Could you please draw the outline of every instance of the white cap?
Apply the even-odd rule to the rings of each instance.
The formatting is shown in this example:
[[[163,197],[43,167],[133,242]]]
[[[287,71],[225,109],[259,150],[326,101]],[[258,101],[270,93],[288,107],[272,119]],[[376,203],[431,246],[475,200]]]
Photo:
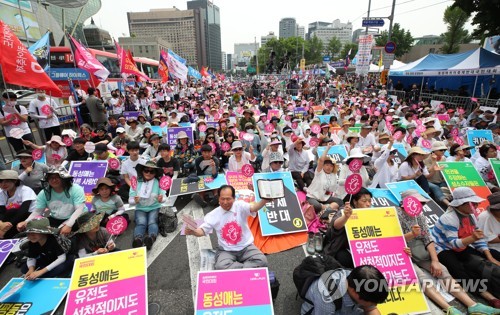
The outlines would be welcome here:
[[[116,133],[125,133],[126,131],[125,132],[125,128],[121,127],[118,127],[116,130]]]

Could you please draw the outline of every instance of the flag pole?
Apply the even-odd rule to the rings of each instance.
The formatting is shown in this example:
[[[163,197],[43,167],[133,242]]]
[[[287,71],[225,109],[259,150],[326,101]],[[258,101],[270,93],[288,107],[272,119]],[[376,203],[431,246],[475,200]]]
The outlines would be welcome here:
[[[5,79],[3,72],[3,68],[0,62],[0,73],[2,77],[2,80],[5,91],[3,92],[7,92],[7,87]],[[10,102],[10,98],[7,93],[7,98]]]
[[[21,19],[22,24],[23,28],[26,38],[27,45],[29,48],[30,44],[30,43],[27,30],[26,28],[24,19],[21,8],[20,1],[17,1],[18,5],[18,8]]]

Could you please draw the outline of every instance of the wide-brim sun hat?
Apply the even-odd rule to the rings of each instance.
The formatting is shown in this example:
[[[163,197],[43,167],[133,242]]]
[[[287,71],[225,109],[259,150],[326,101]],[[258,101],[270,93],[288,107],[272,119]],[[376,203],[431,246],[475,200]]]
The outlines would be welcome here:
[[[16,159],[17,158],[25,157],[32,158],[32,152],[28,150],[21,150],[23,151],[19,151],[16,155]]]
[[[148,168],[154,169],[156,172],[155,177],[159,177],[163,175],[163,169],[157,166],[154,162],[150,161],[146,161],[148,162],[139,162],[136,166],[135,168],[138,174],[142,174],[143,169],[147,167]]]
[[[412,147],[408,152],[408,156],[412,155],[413,154],[417,154],[426,155],[426,156],[430,154],[430,153],[423,151],[420,147],[414,146],[416,147]]]
[[[0,180],[19,180],[19,174],[14,170],[2,170],[4,171],[0,171]]]
[[[342,161],[347,164],[351,161],[350,160],[355,158],[359,158],[363,159],[364,162],[367,162],[370,158],[370,157],[362,153],[362,152],[361,148],[355,148],[351,150],[349,155]]]
[[[20,237],[24,236],[29,233],[45,234],[49,235],[53,235],[58,234],[59,230],[59,229],[50,226],[50,222],[48,218],[43,217],[41,218],[37,218],[27,222],[26,229],[23,233],[19,234]]]
[[[111,188],[112,192],[114,190],[116,186],[110,179],[106,177],[102,177],[101,179],[100,177],[95,186],[92,190],[93,193],[97,195],[99,186],[103,184]]]
[[[180,139],[189,138],[186,132],[184,131],[180,131],[177,136],[177,139]]]
[[[49,169],[45,174],[45,180],[47,180],[48,176],[52,174],[58,174],[60,178],[65,179],[69,179],[73,178],[67,170],[62,166],[57,167],[53,166],[49,168]]]
[[[78,227],[78,230],[73,234],[85,233],[90,231],[99,226],[104,216],[105,212],[97,213],[87,212],[83,214],[78,218],[77,217],[76,223]]]
[[[275,162],[284,162],[284,158],[282,154],[278,152],[272,152],[269,157],[269,161],[270,163]]]
[[[425,203],[430,201],[430,199],[428,199],[423,196],[415,189],[408,189],[408,190],[401,192],[401,198],[403,199],[410,196],[413,197],[414,197],[420,201]]]
[[[54,142],[55,142],[62,146],[67,146],[62,142],[62,138],[59,136],[55,135],[54,134],[48,142],[47,140],[47,144],[49,145],[53,143]]]
[[[479,203],[484,201],[485,199],[482,198],[476,195],[476,193],[469,187],[457,187],[452,193],[453,200],[448,204],[452,207],[457,207],[465,203],[469,203],[470,202],[475,203]]]
[[[448,150],[448,149],[444,143],[445,142],[438,141],[434,141],[436,142],[432,143],[431,152],[443,150]]]
[[[272,141],[269,145],[281,145],[282,143],[280,140],[276,139]]]
[[[232,143],[231,150],[233,150],[237,148],[243,148],[243,146],[241,142],[242,141],[235,141]]]
[[[500,192],[495,192],[487,197],[488,201],[489,201],[489,205],[488,209],[493,210],[500,210]]]

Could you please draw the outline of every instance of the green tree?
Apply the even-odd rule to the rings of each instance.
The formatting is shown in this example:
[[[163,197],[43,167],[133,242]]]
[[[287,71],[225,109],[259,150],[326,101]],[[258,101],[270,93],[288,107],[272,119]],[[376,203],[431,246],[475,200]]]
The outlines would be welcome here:
[[[500,19],[498,15],[500,11],[500,0],[455,0],[452,6],[461,8],[464,12],[470,16],[473,16],[472,20],[472,24],[476,27],[472,33],[473,38],[484,40],[485,37],[500,34]]]
[[[332,58],[333,58],[338,55],[342,48],[342,44],[338,38],[337,37],[333,37],[328,43],[326,47],[327,54]]]
[[[444,43],[440,50],[446,54],[451,54],[459,52],[459,44],[468,43],[472,40],[468,32],[464,27],[464,26],[470,16],[461,9],[462,8],[450,6],[445,9],[443,20],[446,25],[447,23],[447,31],[441,35],[444,39]]]
[[[404,28],[401,28],[399,23],[395,23],[392,30],[391,41],[396,44],[396,48],[395,55],[397,58],[402,56],[408,52],[409,52],[413,44],[413,38],[409,30],[405,30]],[[383,31],[380,36],[376,37],[376,46],[384,46],[388,41],[388,31]]]
[[[358,49],[358,45],[355,43],[346,43],[343,47],[340,55],[341,59],[345,59],[350,50],[351,52],[349,56],[351,60],[353,59],[356,54]]]
[[[322,61],[323,44],[321,40],[316,36],[315,36],[311,39],[306,41],[305,44],[305,48],[304,57],[306,60],[306,64],[314,64],[321,63]]]

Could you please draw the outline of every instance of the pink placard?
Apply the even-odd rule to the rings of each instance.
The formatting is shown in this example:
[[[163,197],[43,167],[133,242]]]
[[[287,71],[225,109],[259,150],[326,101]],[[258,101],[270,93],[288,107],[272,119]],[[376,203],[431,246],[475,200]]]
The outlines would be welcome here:
[[[464,141],[463,139],[459,137],[455,137],[454,140],[455,142],[461,146],[464,145]]]
[[[130,181],[132,189],[136,190],[137,188],[137,177],[133,176],[130,179]]]
[[[297,122],[293,122],[291,125],[292,129],[297,129],[298,125],[298,123]]]
[[[164,175],[164,176],[161,177],[159,183],[159,187],[164,190],[169,190],[172,184],[172,178],[169,176]]]
[[[359,159],[352,159],[348,166],[350,171],[356,173],[361,169],[362,165],[362,161]]]
[[[204,182],[207,183],[213,182],[214,179],[210,176],[204,178]]]
[[[453,137],[457,137],[459,133],[458,129],[457,128],[453,128],[450,133]]]
[[[72,141],[71,137],[67,136],[69,137],[64,137],[63,142],[67,147],[71,147],[73,143],[73,139]]]
[[[317,147],[319,145],[320,141],[318,138],[313,137],[313,139],[312,137],[309,141],[309,146],[312,147]]]
[[[58,161],[61,160],[61,156],[58,154],[52,154],[52,158],[54,161]]]
[[[239,136],[239,139],[242,140],[244,139],[244,135],[247,134],[245,132],[241,131],[238,136]]]
[[[405,211],[409,216],[414,217],[418,216],[422,213],[423,207],[420,201],[415,197],[411,196],[408,196],[403,199],[403,207]]]
[[[106,230],[112,235],[119,235],[126,231],[128,224],[126,220],[123,216],[118,215],[110,219],[109,220],[106,225]]]
[[[221,145],[221,147],[222,151],[226,151],[225,152],[230,150],[231,147],[229,143],[227,142],[223,142]]]
[[[425,148],[429,149],[431,148],[431,144],[430,141],[426,140],[427,139],[423,139],[422,142],[422,146]]]
[[[120,168],[120,163],[118,159],[114,158],[110,158],[109,160],[108,158],[108,165],[110,169],[115,170],[116,170]]]
[[[275,128],[273,124],[266,124],[265,129],[266,132],[271,133],[275,130]]]
[[[213,143],[208,143],[210,146],[212,150],[211,149],[212,154],[215,154],[216,152],[216,145]]]
[[[35,149],[34,151],[33,149],[32,156],[35,161],[36,161],[41,159],[43,155],[43,151],[40,149]]]
[[[362,178],[360,174],[352,174],[346,178],[345,185],[345,190],[347,194],[354,194],[358,193],[361,190],[362,186]]]
[[[116,151],[116,155],[118,156],[122,156],[125,152],[125,150],[121,148],[120,148]]]
[[[199,125],[198,130],[201,132],[205,132],[207,129],[207,127],[204,123],[203,125]]]
[[[415,121],[417,125],[418,126],[422,125],[422,121],[420,119],[416,119]]]
[[[416,130],[420,132],[421,132],[421,133],[426,131],[426,127],[423,125],[418,125]]]
[[[254,170],[253,166],[250,164],[245,164],[244,166],[243,164],[241,171],[244,176],[248,177],[252,177],[255,171]]]
[[[321,132],[321,128],[320,125],[316,124],[315,124],[311,126],[311,131],[316,134],[319,134]]]
[[[393,117],[391,116],[386,116],[385,119],[387,122],[391,122],[393,119]]]
[[[7,114],[5,117],[7,120],[11,118],[13,116],[14,118],[10,122],[11,125],[15,125],[16,126],[20,124],[21,122],[17,115],[11,114]]]

